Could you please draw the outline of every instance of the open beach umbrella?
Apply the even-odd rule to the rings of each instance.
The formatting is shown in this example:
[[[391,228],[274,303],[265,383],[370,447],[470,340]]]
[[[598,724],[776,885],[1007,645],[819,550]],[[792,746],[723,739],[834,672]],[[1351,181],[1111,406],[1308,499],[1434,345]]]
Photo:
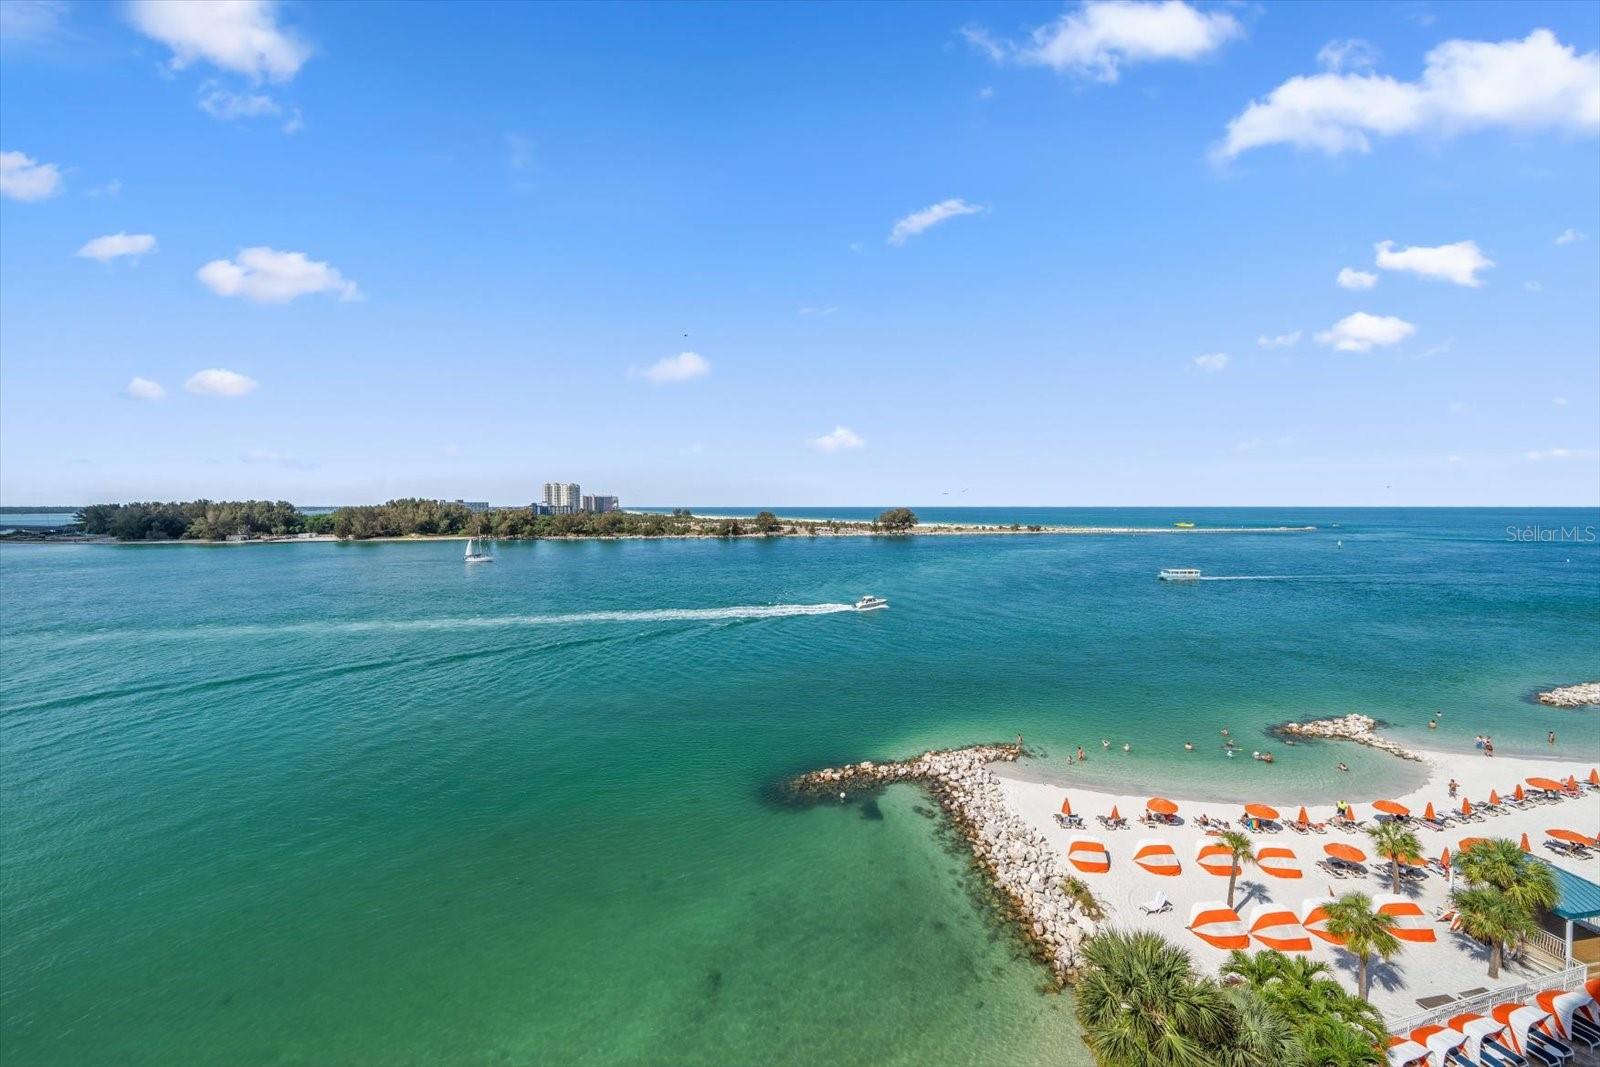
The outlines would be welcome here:
[[[1292,911],[1283,905],[1270,903],[1258,903],[1251,909],[1246,924],[1251,935],[1264,946],[1284,952],[1309,952],[1313,948],[1310,936]]]
[[[1577,831],[1561,828],[1556,828],[1545,831],[1552,839],[1589,847],[1597,845],[1597,840],[1594,836],[1585,835]]]
[[[1340,946],[1344,945],[1344,939],[1329,933],[1326,928],[1328,917],[1325,906],[1332,901],[1327,897],[1312,897],[1302,902],[1300,910],[1300,920],[1302,925],[1308,932],[1329,943]]]
[[[1336,859],[1355,864],[1364,863],[1367,858],[1365,853],[1355,846],[1341,842],[1331,842],[1324,845],[1325,853]]]
[[[1271,820],[1278,820],[1280,816],[1278,810],[1266,804],[1256,803],[1246,803],[1243,810],[1249,815],[1258,819]]]
[[[1277,845],[1269,845],[1256,850],[1256,864],[1258,869],[1271,876],[1286,879],[1298,879],[1304,877],[1295,852],[1288,847]]]
[[[1431,801],[1426,804],[1424,815],[1424,819],[1427,821],[1436,821],[1436,816],[1434,806]]]
[[[1085,836],[1079,836],[1072,839],[1068,847],[1068,861],[1078,870],[1083,873],[1107,873],[1110,868],[1110,858],[1105,844],[1096,838]]]
[[[1526,795],[1520,782],[1515,787],[1513,793],[1513,799],[1520,802],[1526,799]]]
[[[1379,800],[1372,803],[1372,807],[1377,811],[1400,817],[1408,817],[1411,809],[1395,801],[1389,800]]]
[[[1171,844],[1157,839],[1143,838],[1136,843],[1133,859],[1136,864],[1153,874],[1161,876],[1178,876],[1181,872],[1181,864]]]
[[[1520,850],[1526,853],[1531,852],[1530,841],[1527,833],[1525,832],[1521,834],[1519,845]]]
[[[1377,913],[1391,916],[1394,920],[1391,931],[1395,937],[1407,942],[1428,943],[1436,941],[1436,933],[1429,925],[1421,907],[1410,899],[1394,894],[1378,894],[1371,897]]]
[[[1560,792],[1564,787],[1562,782],[1548,777],[1537,776],[1527,778],[1526,783],[1538,789],[1555,792]]]
[[[1310,822],[1306,806],[1301,806],[1295,821],[1299,824],[1303,826],[1309,825]]]
[[[1231,851],[1228,847],[1210,839],[1202,838],[1196,842],[1196,863],[1204,870],[1212,874],[1225,877],[1242,873],[1242,868],[1234,862]]]
[[[1250,939],[1237,912],[1222,902],[1198,902],[1192,906],[1189,930],[1212,946],[1224,950],[1248,950]]]
[[[1467,837],[1461,839],[1458,843],[1459,849],[1464,850],[1468,849],[1475,845],[1485,842],[1488,839],[1481,837]]]
[[[1064,797],[1061,807],[1061,814],[1069,816],[1073,815],[1069,797]]]
[[[1154,796],[1147,801],[1147,810],[1163,815],[1171,816],[1176,814],[1178,810],[1178,805],[1169,799]]]

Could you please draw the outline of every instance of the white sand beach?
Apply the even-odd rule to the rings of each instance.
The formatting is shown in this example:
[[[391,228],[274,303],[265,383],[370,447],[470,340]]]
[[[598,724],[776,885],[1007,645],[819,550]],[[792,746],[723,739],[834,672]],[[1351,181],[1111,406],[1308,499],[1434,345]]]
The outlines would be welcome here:
[[[1156,930],[1188,950],[1201,965],[1214,970],[1228,955],[1188,931],[1193,904],[1226,901],[1228,878],[1209,873],[1195,862],[1197,844],[1208,836],[1194,818],[1203,814],[1240,828],[1241,803],[1162,793],[1178,805],[1181,824],[1148,827],[1138,822],[1152,793],[1094,791],[1024,780],[1010,764],[992,766],[1014,811],[1065,853],[1072,839],[1086,834],[1105,842],[1111,859],[1109,872],[1080,874],[1107,908],[1106,924]],[[1487,977],[1487,948],[1431,918],[1447,899],[1450,883],[1440,871],[1430,869],[1424,878],[1404,881],[1401,894],[1418,904],[1437,939],[1431,943],[1407,943],[1398,958],[1372,967],[1372,1000],[1391,1020],[1417,1012],[1419,998],[1518,984],[1549,968],[1517,962],[1505,965],[1497,982]],[[1253,833],[1257,849],[1279,846],[1292,850],[1304,875],[1296,879],[1271,876],[1248,864],[1239,878],[1234,908],[1249,927],[1253,906],[1269,903],[1285,906],[1300,916],[1304,901],[1359,890],[1373,895],[1390,892],[1390,864],[1377,858],[1362,829],[1299,833],[1288,827],[1300,808],[1274,804],[1285,821],[1276,832]],[[1394,800],[1421,816],[1430,801],[1438,814],[1458,813],[1463,796],[1477,808],[1494,790],[1507,799],[1520,783],[1531,799],[1537,793],[1525,783],[1529,777],[1588,780],[1594,762],[1560,758],[1485,757],[1481,752],[1421,752],[1429,775],[1424,785],[1400,797],[1346,797],[1366,826],[1374,825],[1373,800]],[[1527,804],[1439,830],[1415,825],[1427,856],[1436,860],[1447,846],[1453,855],[1464,837],[1505,837],[1516,841],[1526,834],[1535,855],[1592,881],[1600,881],[1600,851],[1581,859],[1559,855],[1542,846],[1551,828],[1568,828],[1587,835],[1600,834],[1600,792],[1584,786],[1580,797]],[[1325,858],[1324,846],[1334,842],[1351,844],[1368,855],[1367,874],[1337,879],[1315,865]],[[1137,841],[1153,839],[1170,843],[1182,870],[1177,876],[1159,876],[1132,862]],[[1353,990],[1356,961],[1348,953],[1315,936],[1309,957],[1328,962]],[[1065,797],[1084,822],[1083,829],[1064,829],[1054,820]],[[1163,913],[1147,917],[1139,906],[1164,893],[1173,906]],[[1310,821],[1332,823],[1334,804],[1307,804]],[[1096,819],[1116,807],[1128,823],[1123,829],[1107,830]],[[1446,789],[1452,776],[1459,784],[1459,797],[1452,802]]]

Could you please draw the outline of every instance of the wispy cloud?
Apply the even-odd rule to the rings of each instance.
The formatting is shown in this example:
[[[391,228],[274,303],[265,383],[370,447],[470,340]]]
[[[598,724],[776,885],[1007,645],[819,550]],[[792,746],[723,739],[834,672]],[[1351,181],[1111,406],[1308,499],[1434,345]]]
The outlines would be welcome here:
[[[1342,351],[1367,352],[1378,346],[1389,346],[1400,342],[1413,334],[1416,329],[1415,325],[1393,316],[1380,316],[1362,312],[1356,312],[1340,320],[1329,329],[1316,335],[1318,342]]]
[[[1336,284],[1343,288],[1354,290],[1369,290],[1377,285],[1379,278],[1375,273],[1357,270],[1347,267],[1341,269],[1336,278]]]
[[[268,247],[243,248],[235,260],[219,259],[207,263],[197,271],[197,279],[219,296],[240,296],[258,303],[285,303],[304,295],[322,292],[334,292],[342,302],[362,299],[362,294],[355,282],[345,279],[339,271],[325,262],[313,261],[302,252],[281,252]]]
[[[1091,0],[1034,30],[1024,42],[999,41],[982,27],[969,25],[961,31],[970,44],[995,62],[1046,67],[1104,83],[1116,83],[1124,66],[1157,61],[1195,61],[1219,49],[1223,44],[1243,34],[1243,27],[1232,15],[1221,11],[1202,11],[1181,0]]]
[[[1575,449],[1560,447],[1541,450],[1531,450],[1524,453],[1524,457],[1531,461],[1578,459],[1592,457],[1597,454],[1596,449],[1582,448]]]
[[[311,54],[311,48],[292,31],[279,25],[277,0],[228,0],[224,2],[196,2],[192,0],[132,0],[128,8],[130,20],[141,33],[168,46],[172,53],[170,67],[181,70],[201,61],[254,79],[291,80]]]
[[[1555,238],[1554,243],[1558,245],[1565,245],[1575,243],[1585,239],[1587,235],[1573,228],[1569,227]]]
[[[828,305],[826,306],[811,306],[801,307],[798,311],[799,316],[829,316],[835,314],[840,310],[838,306]]]
[[[644,377],[657,384],[674,384],[705,376],[710,373],[711,363],[696,352],[686,351],[675,356],[665,357],[656,362],[642,372]]]
[[[1485,256],[1474,241],[1466,240],[1450,244],[1432,247],[1414,246],[1396,250],[1392,241],[1382,241],[1375,246],[1377,267],[1385,270],[1409,272],[1428,279],[1443,280],[1467,287],[1482,287],[1483,281],[1478,276],[1478,272],[1495,266],[1494,262]]]
[[[1317,61],[1324,69],[1335,72],[1370,69],[1376,66],[1381,52],[1372,42],[1358,38],[1329,40],[1318,52]]]
[[[157,249],[156,237],[149,234],[130,234],[120,232],[95,238],[84,244],[75,254],[79,257],[93,259],[103,263],[122,257],[138,258]]]
[[[61,175],[58,165],[51,163],[42,163],[19,151],[0,151],[0,195],[20,201],[37,201],[57,195],[61,188]]]
[[[809,444],[812,448],[829,453],[838,451],[863,447],[865,443],[864,439],[847,427],[840,425],[829,433],[810,439]]]
[[[1331,72],[1292,77],[1231,120],[1215,156],[1228,160],[1252,149],[1279,143],[1334,154],[1371,151],[1371,138],[1421,134],[1445,137],[1480,129],[1555,130],[1588,135],[1600,127],[1600,52],[1578,53],[1548,30],[1538,28],[1525,39],[1497,42],[1450,40],[1429,51],[1420,81],[1407,82],[1369,73]]]
[[[5,0],[0,5],[0,45],[25,44],[40,44],[52,41],[60,35],[67,12],[66,0]]]
[[[213,368],[200,371],[191,376],[185,383],[185,390],[197,395],[224,397],[238,397],[246,395],[257,389],[259,385],[257,381],[245,375],[227,369]]]
[[[1230,357],[1225,353],[1210,353],[1200,355],[1193,358],[1194,365],[1204,372],[1215,373],[1225,370],[1230,362]]]
[[[125,395],[133,399],[144,401],[153,401],[163,399],[166,395],[166,389],[162,385],[155,381],[141,377],[135,375],[124,388]]]
[[[1261,347],[1292,347],[1298,344],[1302,337],[1302,330],[1296,330],[1291,332],[1275,335],[1259,335],[1256,344]]]
[[[951,218],[981,213],[986,210],[983,206],[972,204],[960,198],[951,198],[904,216],[895,223],[888,238],[889,243],[896,246],[903,245],[908,238],[919,234]]]

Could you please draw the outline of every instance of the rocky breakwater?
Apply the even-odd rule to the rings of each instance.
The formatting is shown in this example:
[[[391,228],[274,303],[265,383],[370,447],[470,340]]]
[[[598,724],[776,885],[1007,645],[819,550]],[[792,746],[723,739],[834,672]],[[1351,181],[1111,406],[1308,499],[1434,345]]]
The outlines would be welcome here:
[[[1422,761],[1421,755],[1384,738],[1377,733],[1378,722],[1369,716],[1353,713],[1342,717],[1314,720],[1304,723],[1288,723],[1278,728],[1278,733],[1290,736],[1345,740],[1375,748],[1406,760]]]
[[[855,788],[873,788],[897,782],[922,782],[970,845],[975,861],[1005,902],[1031,945],[1061,982],[1070,981],[1077,969],[1079,944],[1091,932],[1090,923],[1062,886],[1068,872],[1065,857],[1041,834],[1028,826],[1008,805],[997,777],[986,768],[991,762],[1016,760],[1021,753],[1020,745],[1000,744],[931,752],[903,761],[881,763],[865,762],[810,772],[789,783],[798,794],[831,798]]]
[[[1555,707],[1571,708],[1595,705],[1600,705],[1600,681],[1561,687],[1537,694],[1538,701],[1542,704]]]

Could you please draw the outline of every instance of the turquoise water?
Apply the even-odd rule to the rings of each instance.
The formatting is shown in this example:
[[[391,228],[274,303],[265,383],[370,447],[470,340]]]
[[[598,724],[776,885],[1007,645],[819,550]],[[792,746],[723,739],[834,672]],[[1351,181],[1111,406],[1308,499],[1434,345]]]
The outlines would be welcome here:
[[[1542,750],[1553,727],[1565,752],[1600,757],[1600,715],[1529,704],[1531,689],[1600,676],[1600,552],[1593,540],[1512,542],[1505,527],[1600,525],[1595,511],[1228,512],[1185,509],[1201,524],[1316,522],[1316,534],[1195,537],[966,537],[499,544],[495,565],[465,568],[459,543],[103,546],[0,545],[0,834],[0,1046],[15,1064],[772,1063],[1083,1063],[1067,999],[1048,993],[913,787],[843,806],[785,808],[769,786],[804,767],[1022,734],[1044,752],[1030,770],[1064,779],[1067,746],[1106,738],[1134,746],[1073,769],[1074,779],[1278,798],[1378,793],[1407,769],[1363,751],[1279,747],[1276,765],[1225,760],[1215,742],[1222,725],[1252,748],[1282,719],[1361,710],[1392,720],[1398,737],[1444,747],[1491,731],[1501,751]],[[1153,580],[1157,568],[1187,565],[1245,580],[1175,586]],[[1054,511],[1018,522],[1133,522],[1129,512]],[[833,609],[869,591],[890,598],[891,610],[863,615]]]

